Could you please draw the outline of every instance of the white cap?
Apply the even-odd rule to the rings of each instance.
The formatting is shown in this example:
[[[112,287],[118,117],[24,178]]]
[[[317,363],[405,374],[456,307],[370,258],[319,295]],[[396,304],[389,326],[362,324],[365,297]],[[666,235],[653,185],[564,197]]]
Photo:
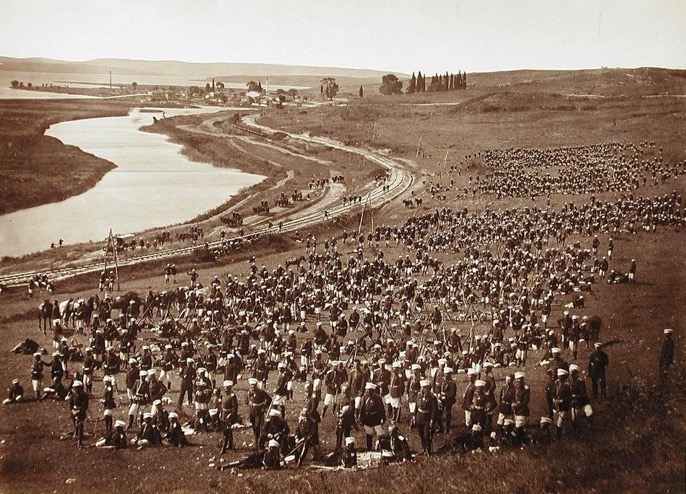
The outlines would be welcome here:
[[[377,388],[376,384],[375,384],[371,382],[367,382],[365,385],[365,389],[368,390],[375,389]]]
[[[173,348],[172,345],[168,344],[166,346],[165,344],[165,349],[170,350]]]
[[[467,374],[468,376],[475,375],[477,373],[475,369],[472,368],[468,368],[470,369],[467,369]]]
[[[270,408],[269,415],[270,417],[279,416],[281,416],[281,412],[279,410],[272,408],[271,410]]]
[[[150,419],[152,418],[152,414],[148,412],[147,412],[143,414],[143,419],[147,419],[150,418]]]
[[[345,440],[346,447],[347,446],[354,444],[355,444],[355,438],[353,437],[346,437]]]
[[[443,373],[446,374],[450,374],[454,372],[452,368],[448,367],[446,367],[443,369]]]
[[[488,361],[486,362],[484,362],[483,365],[484,368],[491,368],[495,365],[492,362]]]
[[[145,377],[147,376],[147,372],[145,370],[141,370],[140,372],[139,370],[139,377]]]
[[[673,329],[668,328],[663,330],[664,334],[669,334],[673,333]]]
[[[229,387],[233,386],[233,382],[230,380],[224,380],[223,382],[223,386],[225,387]]]
[[[482,427],[478,424],[474,424],[472,427],[472,431],[479,432],[483,431],[482,430]]]
[[[76,380],[72,382],[72,387],[82,387],[83,385],[82,381]]]
[[[126,427],[126,423],[125,422],[121,420],[116,420],[114,426],[116,428],[124,428]]]
[[[258,384],[258,380],[255,378],[250,378],[249,377],[248,382],[250,385],[254,385]]]
[[[540,424],[552,424],[553,422],[553,420],[551,418],[547,417],[541,417],[540,422]]]
[[[154,400],[152,404],[154,405],[152,406],[160,406],[162,404],[162,400],[158,399],[157,399],[155,400]]]
[[[420,381],[420,385],[421,387],[425,387],[430,386],[431,382],[429,380],[425,379],[424,379]]]
[[[213,409],[209,409],[209,412],[208,412],[210,416],[216,416],[218,413],[218,409],[214,408]]]
[[[567,371],[564,369],[559,368],[558,370],[557,368],[557,376],[564,376],[569,374],[568,371]]]
[[[155,376],[156,374],[156,370],[154,369],[150,369],[147,371],[147,375],[150,376]]]
[[[561,352],[560,348],[555,347],[551,349],[551,352],[554,354],[559,353]]]
[[[515,372],[514,377],[516,379],[525,378],[525,373],[523,372]]]
[[[417,364],[413,364],[412,363],[411,368],[413,371],[416,370],[421,370],[421,365]]]
[[[280,446],[279,442],[273,439],[271,439],[268,443],[268,447],[272,448],[273,447],[280,447]]]
[[[40,357],[41,355],[41,353],[40,352],[36,352],[32,355],[35,357]]]
[[[477,387],[485,387],[486,383],[485,381],[481,380],[476,380],[474,384]]]
[[[178,419],[179,416],[178,415],[176,412],[170,412],[168,416],[170,420],[171,419]]]
[[[579,372],[579,366],[575,364],[570,364],[569,369],[570,372],[575,371]]]

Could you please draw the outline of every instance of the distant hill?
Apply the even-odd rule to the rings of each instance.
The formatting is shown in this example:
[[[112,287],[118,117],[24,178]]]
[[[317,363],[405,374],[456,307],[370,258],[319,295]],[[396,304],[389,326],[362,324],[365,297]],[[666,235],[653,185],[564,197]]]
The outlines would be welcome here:
[[[380,80],[388,71],[333,67],[322,67],[249,63],[202,63],[175,61],[153,61],[103,58],[80,62],[58,60],[42,58],[29,58],[23,59],[7,57],[0,57],[1,69],[5,71],[42,72],[65,72],[77,74],[106,74],[109,70],[134,75],[157,75],[180,76],[199,78],[218,78],[223,80],[232,77],[241,76],[241,81],[248,77],[282,77],[307,76],[317,78],[325,76]],[[408,75],[395,72],[399,77]]]

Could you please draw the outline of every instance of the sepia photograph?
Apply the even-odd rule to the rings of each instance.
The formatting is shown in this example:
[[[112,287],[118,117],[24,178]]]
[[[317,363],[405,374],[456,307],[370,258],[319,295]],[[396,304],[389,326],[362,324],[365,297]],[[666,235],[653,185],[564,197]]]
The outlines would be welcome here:
[[[0,1],[0,491],[11,493],[410,493],[686,493],[686,203],[686,5],[682,0],[625,1],[493,0],[277,0]]]

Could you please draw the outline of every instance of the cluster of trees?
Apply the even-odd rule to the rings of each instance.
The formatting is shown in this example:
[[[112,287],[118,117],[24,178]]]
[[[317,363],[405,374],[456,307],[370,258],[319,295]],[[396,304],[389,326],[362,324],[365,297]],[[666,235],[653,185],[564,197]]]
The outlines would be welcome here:
[[[467,83],[467,76],[465,72],[459,72],[455,74],[447,73],[441,75],[437,74],[431,77],[430,83],[427,88],[426,76],[419,72],[416,76],[414,72],[404,93],[409,94],[430,91],[428,92],[448,91],[462,89],[466,89]],[[385,95],[402,94],[403,90],[403,82],[398,79],[396,75],[392,74],[388,74],[382,77],[382,83],[378,90]]]
[[[446,72],[444,75],[435,74],[431,78],[428,89],[426,83],[426,75],[422,75],[420,70],[417,75],[413,73],[408,87],[406,93],[411,94],[417,92],[426,92],[427,90],[431,92],[456,90],[461,89],[466,89],[467,85],[467,77],[466,72],[459,72],[455,74]]]
[[[320,91],[321,95],[329,100],[331,100],[337,95],[339,88],[338,84],[336,83],[335,78],[331,77],[324,77],[321,81]]]

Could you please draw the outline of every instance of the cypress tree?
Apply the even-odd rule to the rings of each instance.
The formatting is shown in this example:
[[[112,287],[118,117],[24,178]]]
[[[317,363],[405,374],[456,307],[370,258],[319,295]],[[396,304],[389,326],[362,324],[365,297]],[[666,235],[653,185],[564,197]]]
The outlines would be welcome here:
[[[408,94],[412,94],[416,92],[417,90],[417,77],[416,79],[415,74],[413,71],[412,77],[409,83],[409,88],[408,86],[407,92]]]

